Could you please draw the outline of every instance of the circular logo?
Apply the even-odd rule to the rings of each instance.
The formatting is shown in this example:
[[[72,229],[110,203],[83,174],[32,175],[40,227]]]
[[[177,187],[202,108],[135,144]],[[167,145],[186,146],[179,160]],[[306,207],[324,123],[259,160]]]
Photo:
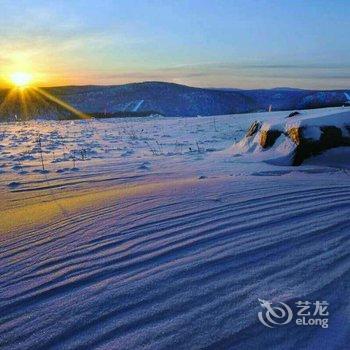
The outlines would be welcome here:
[[[277,326],[288,324],[292,319],[293,313],[290,307],[286,304],[282,302],[277,303],[273,305],[271,302],[262,299],[258,299],[264,311],[260,311],[258,314],[258,317],[261,323],[267,327],[272,328],[277,325]]]

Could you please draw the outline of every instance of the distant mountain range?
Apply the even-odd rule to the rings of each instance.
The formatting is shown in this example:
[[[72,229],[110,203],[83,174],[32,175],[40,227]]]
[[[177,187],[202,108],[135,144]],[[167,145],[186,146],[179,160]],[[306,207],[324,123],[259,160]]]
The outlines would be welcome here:
[[[142,116],[152,113],[157,113],[167,116],[178,116],[217,115],[250,112],[266,110],[272,105],[272,110],[283,110],[316,108],[343,105],[347,100],[345,93],[349,90],[332,90],[322,91],[295,89],[286,87],[270,89],[243,90],[237,89],[199,88],[164,82],[144,82],[113,86],[70,86],[46,88],[42,89],[49,94],[80,111],[90,115],[111,117],[115,116],[132,115]],[[23,96],[14,96],[6,98],[9,90],[0,90],[0,119],[5,120],[16,115],[18,119],[43,118],[64,119],[74,117],[71,112],[52,99],[48,99],[44,96],[39,96],[27,88],[26,95],[26,108],[23,108]]]

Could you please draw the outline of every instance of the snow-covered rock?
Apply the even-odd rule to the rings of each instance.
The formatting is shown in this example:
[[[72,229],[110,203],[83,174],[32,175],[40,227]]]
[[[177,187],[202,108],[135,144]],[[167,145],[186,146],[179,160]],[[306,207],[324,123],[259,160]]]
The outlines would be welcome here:
[[[306,111],[288,114],[283,118],[279,117],[272,117],[263,123],[256,121],[252,124],[243,139],[232,147],[232,153],[237,154],[266,152],[266,161],[295,165],[299,165],[306,159],[319,154],[331,148],[346,146],[350,146],[350,107],[336,110],[328,109],[310,113]]]

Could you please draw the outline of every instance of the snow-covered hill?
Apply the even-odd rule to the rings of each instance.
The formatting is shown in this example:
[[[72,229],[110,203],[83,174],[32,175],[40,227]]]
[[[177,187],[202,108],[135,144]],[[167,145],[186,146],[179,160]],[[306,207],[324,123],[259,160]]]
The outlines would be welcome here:
[[[47,92],[83,112],[92,114],[96,113],[131,112],[153,112],[168,116],[178,116],[217,115],[267,110],[271,106],[273,110],[301,109],[343,105],[347,99],[343,91],[312,91],[296,89],[245,90],[231,89],[206,89],[190,87],[177,84],[157,82],[146,82],[113,86],[91,86],[47,88]],[[29,112],[27,118],[47,117],[56,119],[70,117],[69,113],[52,101],[43,101],[43,97],[37,98],[34,94],[28,93],[27,108]],[[0,119],[3,120],[16,114],[21,118],[25,119],[25,112],[21,107],[21,95],[16,99],[8,99],[5,104],[4,101],[7,91],[0,91]]]

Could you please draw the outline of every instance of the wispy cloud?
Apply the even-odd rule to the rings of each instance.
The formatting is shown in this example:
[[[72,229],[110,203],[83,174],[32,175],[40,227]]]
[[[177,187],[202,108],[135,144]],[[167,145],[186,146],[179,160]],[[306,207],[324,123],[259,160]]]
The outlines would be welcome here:
[[[144,81],[166,81],[206,87],[210,86],[221,87],[237,87],[250,88],[284,86],[315,88],[348,88],[350,85],[350,69],[338,67],[328,68],[305,68],[305,66],[285,66],[277,65],[272,68],[261,65],[249,68],[248,65],[240,64],[214,63],[179,65],[157,69],[146,69],[142,67],[136,67],[131,70],[123,70],[119,69],[113,72],[109,70],[91,69],[71,70],[63,77],[67,83],[78,84],[109,84],[107,85]],[[332,84],[328,83],[332,80]]]

